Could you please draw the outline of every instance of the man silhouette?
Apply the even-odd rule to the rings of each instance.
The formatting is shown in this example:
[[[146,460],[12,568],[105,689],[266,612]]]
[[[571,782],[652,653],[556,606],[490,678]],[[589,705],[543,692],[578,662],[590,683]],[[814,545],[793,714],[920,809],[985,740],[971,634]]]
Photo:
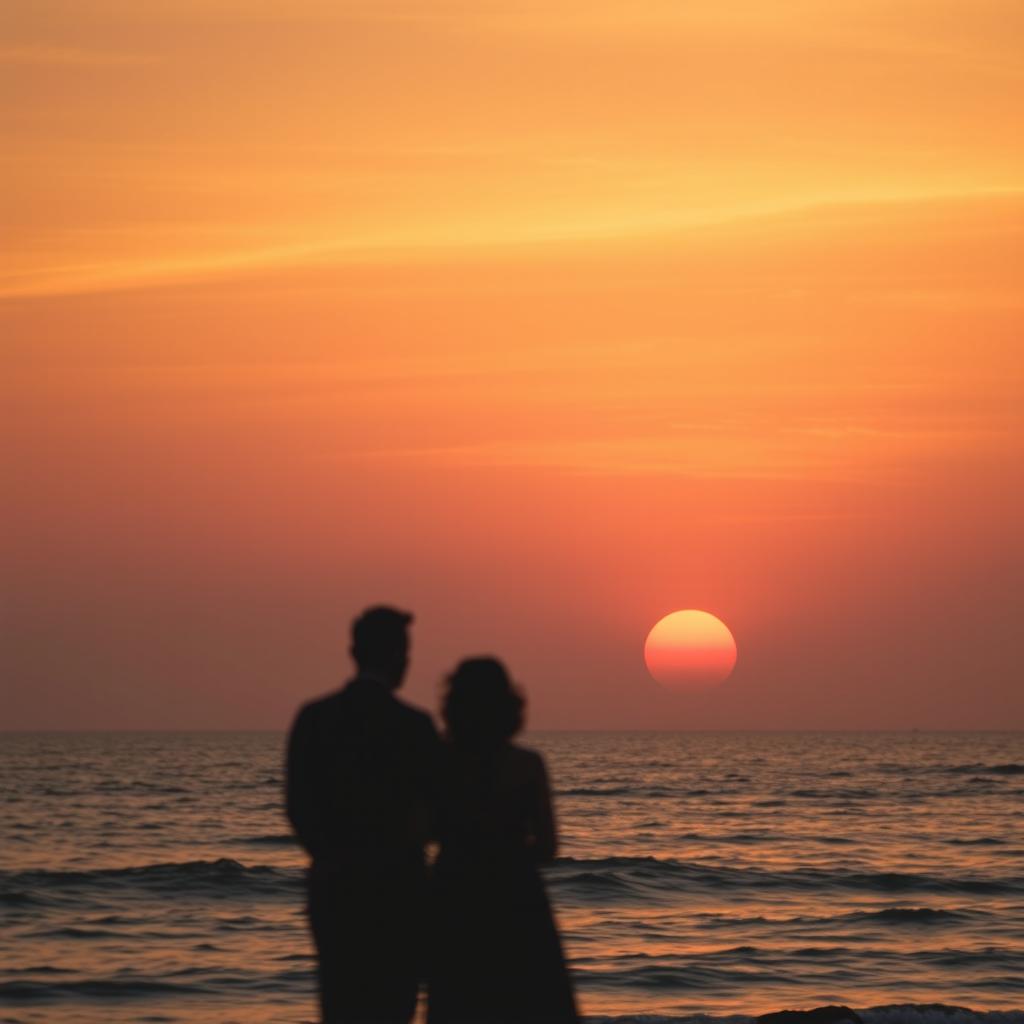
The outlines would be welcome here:
[[[408,666],[410,614],[377,606],[364,612],[353,624],[351,652],[358,674],[340,690],[300,709],[290,735],[287,759],[287,812],[298,839],[312,858],[308,878],[308,913],[319,960],[319,984],[323,1024],[407,1024],[415,1010],[419,976],[421,918],[425,883],[424,845],[428,835],[431,796],[439,739],[430,717],[395,698]]]

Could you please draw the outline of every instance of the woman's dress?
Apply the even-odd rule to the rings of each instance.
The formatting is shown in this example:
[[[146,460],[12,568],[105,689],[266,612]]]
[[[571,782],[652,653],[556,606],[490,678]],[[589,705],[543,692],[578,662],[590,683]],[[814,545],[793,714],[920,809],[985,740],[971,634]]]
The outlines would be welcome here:
[[[573,993],[557,930],[537,864],[554,856],[555,841],[549,789],[542,759],[534,752],[507,743],[490,750],[461,750],[450,745],[444,752],[438,822],[440,848],[433,875],[432,925],[428,939],[430,966],[428,1024],[572,1024],[578,1020]]]

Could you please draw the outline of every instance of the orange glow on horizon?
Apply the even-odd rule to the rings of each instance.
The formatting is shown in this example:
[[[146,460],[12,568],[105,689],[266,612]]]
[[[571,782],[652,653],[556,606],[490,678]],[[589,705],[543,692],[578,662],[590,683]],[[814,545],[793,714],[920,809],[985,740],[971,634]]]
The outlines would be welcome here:
[[[347,671],[343,625],[368,602],[394,603],[418,616],[409,699],[433,707],[437,683],[468,650],[509,657],[530,693],[531,725],[542,727],[994,728],[1024,719],[1017,644],[1024,490],[1024,355],[1024,77],[1019,70],[1024,8],[1018,1],[742,0],[561,0],[557,3],[173,0],[11,4],[0,59],[6,245],[0,258],[5,576],[18,599],[6,609],[15,693],[9,727],[278,726],[302,696]],[[743,644],[743,671],[701,701],[682,702],[647,683],[636,640],[683,593],[686,604],[723,610]]]

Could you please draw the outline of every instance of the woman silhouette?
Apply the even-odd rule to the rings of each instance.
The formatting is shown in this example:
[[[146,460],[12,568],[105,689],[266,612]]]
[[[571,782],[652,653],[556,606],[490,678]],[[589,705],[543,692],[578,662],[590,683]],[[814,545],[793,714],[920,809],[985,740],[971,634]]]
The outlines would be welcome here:
[[[514,688],[502,664],[491,657],[464,660],[448,679],[442,714],[447,727],[438,804],[440,849],[435,866],[428,1024],[574,1024],[579,1019],[558,935],[537,865],[554,858],[557,842],[546,770],[540,754],[509,742],[522,726],[525,700]]]

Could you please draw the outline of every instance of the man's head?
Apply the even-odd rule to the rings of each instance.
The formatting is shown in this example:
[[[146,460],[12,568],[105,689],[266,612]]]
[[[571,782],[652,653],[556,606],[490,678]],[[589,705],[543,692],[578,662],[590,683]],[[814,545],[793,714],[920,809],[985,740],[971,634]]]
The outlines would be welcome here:
[[[353,622],[351,654],[360,671],[378,676],[395,690],[400,687],[408,666],[409,644],[408,628],[414,619],[411,614],[387,607],[380,606],[367,609]]]

